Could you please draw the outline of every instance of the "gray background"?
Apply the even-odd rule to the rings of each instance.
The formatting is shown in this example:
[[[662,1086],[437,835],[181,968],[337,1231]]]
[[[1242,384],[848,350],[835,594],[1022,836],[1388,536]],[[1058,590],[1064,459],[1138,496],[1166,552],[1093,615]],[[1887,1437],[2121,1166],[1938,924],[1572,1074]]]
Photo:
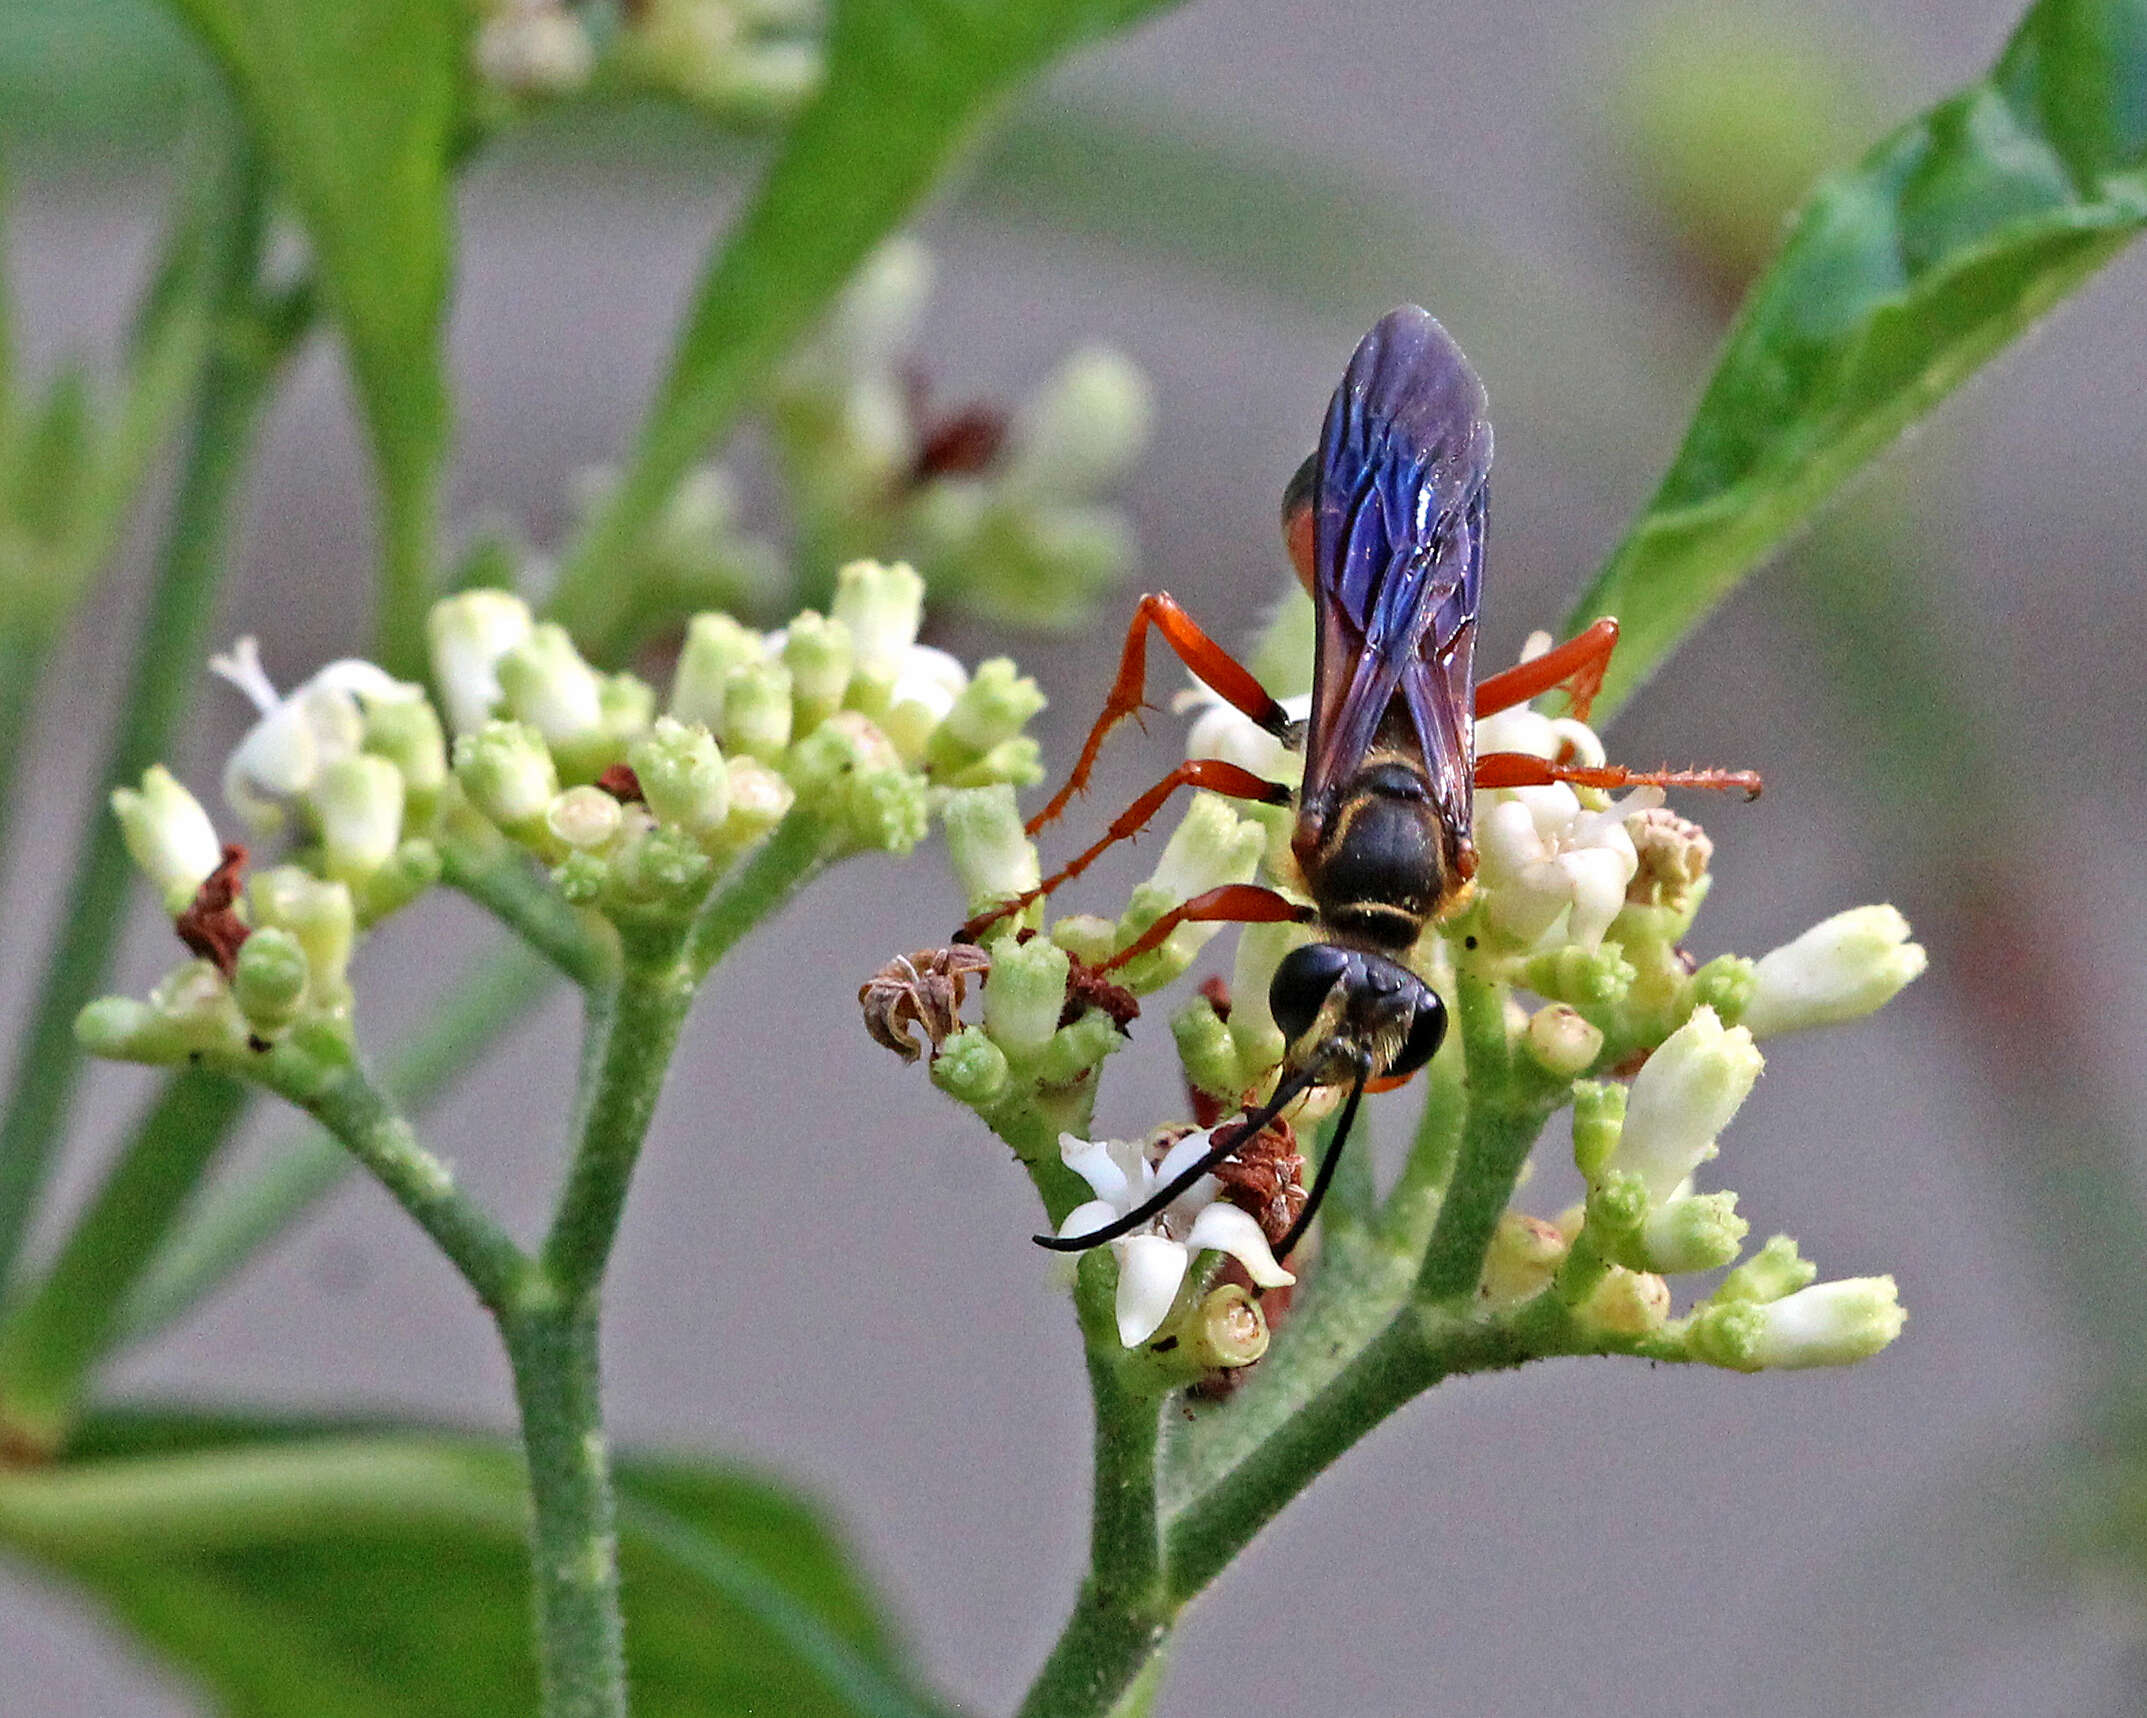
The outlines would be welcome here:
[[[1941,969],[1864,1031],[1782,1041],[1717,1165],[1761,1233],[1789,1227],[1830,1274],[1896,1271],[1913,1321],[1884,1361],[1846,1373],[1759,1378],[1568,1362],[1447,1386],[1390,1422],[1285,1516],[1189,1617],[1163,1704],[1169,1713],[2116,1713],[2140,1708],[2135,1609],[2033,1572],[2035,1536],[2010,1510],[2086,1381],[2004,1169],[2004,1114],[1982,1091],[1991,1056],[2039,1057],[2033,1020],[2010,1043],[1983,1037]],[[886,955],[935,939],[957,915],[952,889],[930,855],[849,866],[732,960],[694,1018],[636,1188],[608,1301],[609,1394],[618,1437],[747,1454],[830,1498],[938,1682],[982,1712],[1011,1705],[1055,1633],[1083,1561],[1087,1432],[1076,1337],[1035,1249],[1026,1182],[984,1130],[863,1038],[854,987]],[[927,225],[943,264],[925,354],[951,394],[1016,392],[1078,340],[1107,338],[1147,366],[1162,402],[1158,448],[1131,491],[1149,569],[1225,637],[1242,635],[1277,582],[1272,510],[1356,333],[1392,301],[1426,301],[1480,360],[1499,410],[1500,498],[1487,620],[1491,661],[1557,614],[1659,469],[1706,358],[1652,315],[1664,280],[1600,143],[1602,69],[1637,10],[1544,0],[1490,7],[1198,0],[1059,76],[1056,94],[1209,115],[1367,175],[1366,228],[1415,223],[1460,280],[1483,280],[1478,241],[1527,292],[1387,279],[1347,316],[1314,318],[1183,268],[949,209]],[[2000,639],[1978,669],[2036,704],[2026,779],[1955,783],[2062,881],[2076,909],[2050,959],[2091,998],[2089,1056],[2142,1105],[2140,688],[2145,257],[2123,260],[1894,460],[1891,485],[1945,495],[1963,637]],[[710,226],[710,191],[659,173],[558,172],[522,159],[469,184],[453,348],[460,431],[457,518],[500,510],[556,532],[566,474],[616,448],[630,428]],[[1757,765],[1771,785],[1760,806],[1711,808],[1719,884],[1697,944],[1758,952],[1837,908],[1872,899],[1937,908],[1887,832],[1904,811],[1862,793],[1843,757],[1865,739],[1831,715],[1766,580],[1731,603],[1621,726],[1620,754]],[[503,1426],[508,1381],[484,1320],[383,1196],[355,1182],[230,1292],[124,1370],[130,1388],[290,1405],[393,1407]],[[223,631],[256,630],[279,677],[295,678],[359,634],[367,573],[364,474],[334,359],[314,353],[275,412]],[[109,345],[147,249],[157,202],[141,184],[46,174],[20,190],[11,269],[34,352]],[[0,994],[18,1009],[114,685],[128,592],[121,580],[83,626],[42,729]],[[181,1684],[114,1645],[67,1596],[0,1570],[0,1712],[138,1718],[200,1710]],[[566,1094],[575,1021],[562,1002],[491,1061],[429,1125],[475,1187],[527,1224],[538,1214]],[[1885,115],[1903,115],[1986,66],[2013,16],[1999,0],[1893,3],[1830,17]],[[482,931],[446,902],[379,937],[360,971],[369,1035],[386,1043]],[[1054,697],[1044,740],[1063,758],[1106,681],[1118,624],[1107,614],[1079,639],[1012,645]],[[1179,1107],[1160,1009],[1141,1045],[1112,1064],[1099,1120],[1130,1132]],[[1633,385],[1631,434],[1575,458],[1570,391]],[[188,773],[206,791],[241,712],[210,695]],[[137,1101],[146,1080],[115,1070],[93,1082],[85,1140]],[[1156,774],[1168,740],[1119,750],[1097,803]],[[1549,335],[1505,320],[1539,289],[1566,309]],[[163,957],[145,925],[128,976],[144,980]]]

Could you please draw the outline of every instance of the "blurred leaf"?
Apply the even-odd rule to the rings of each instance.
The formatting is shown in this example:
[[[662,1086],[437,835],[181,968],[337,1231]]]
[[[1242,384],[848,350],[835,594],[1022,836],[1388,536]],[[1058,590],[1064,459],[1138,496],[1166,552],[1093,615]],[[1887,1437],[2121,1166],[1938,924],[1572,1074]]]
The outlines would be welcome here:
[[[79,149],[87,142],[122,146],[137,155],[147,143],[166,144],[178,130],[186,88],[199,66],[165,9],[149,0],[9,0],[0,7],[0,139],[33,147]],[[83,157],[71,154],[70,164],[81,165]]]
[[[911,215],[998,100],[1059,55],[1160,7],[1157,0],[838,0],[827,43],[823,88],[795,123],[779,155],[704,277],[630,465],[562,572],[554,604],[558,617],[580,636],[603,641],[621,606],[609,581],[642,530],[793,343],[817,323],[836,293],[874,246]]]
[[[2147,219],[2147,0],[2040,0],[1991,72],[1881,143],[1854,168],[1823,181],[1795,223],[1781,255],[1748,297],[1685,440],[1656,496],[1572,613],[1571,627],[1614,613],[1626,628],[1598,711],[1613,710],[1708,611],[1866,461],[2121,249]]]
[[[522,1485],[517,1461],[504,1445],[472,1438],[341,1425],[128,1414],[91,1423],[64,1464],[0,1474],[0,1541],[70,1578],[208,1689],[227,1718],[485,1718],[534,1709]],[[629,1664],[640,1718],[760,1714],[913,1717],[932,1711],[901,1679],[885,1627],[841,1546],[812,1508],[757,1477],[680,1461],[624,1459],[619,1471]]]
[[[383,661],[408,673],[421,644],[419,630],[447,421],[441,347],[451,251],[448,160],[458,115],[468,21],[460,0],[173,0],[201,31],[228,70],[268,155],[287,183],[312,239],[323,294],[345,336],[382,483],[388,589]]]

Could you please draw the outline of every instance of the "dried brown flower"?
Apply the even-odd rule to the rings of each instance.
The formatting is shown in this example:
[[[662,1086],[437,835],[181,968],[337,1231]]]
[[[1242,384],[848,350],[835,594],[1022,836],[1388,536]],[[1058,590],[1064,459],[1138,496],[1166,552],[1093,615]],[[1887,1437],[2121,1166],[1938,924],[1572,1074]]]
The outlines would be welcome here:
[[[949,947],[917,951],[890,961],[860,988],[859,997],[869,1035],[911,1063],[923,1053],[910,1028],[918,1027],[935,1056],[945,1039],[962,1028],[959,1012],[970,976],[988,971],[991,957],[979,946],[959,944]]]

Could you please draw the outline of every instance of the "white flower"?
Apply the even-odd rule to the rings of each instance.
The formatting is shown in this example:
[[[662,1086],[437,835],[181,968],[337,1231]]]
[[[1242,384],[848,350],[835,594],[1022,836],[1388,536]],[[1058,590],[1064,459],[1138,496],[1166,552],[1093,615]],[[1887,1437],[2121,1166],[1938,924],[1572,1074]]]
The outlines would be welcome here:
[[[913,643],[899,653],[887,709],[877,723],[912,767],[922,762],[929,739],[952,710],[969,683],[969,674],[961,662],[947,651]]]
[[[1221,1184],[1212,1176],[1204,1176],[1147,1225],[1110,1243],[1120,1267],[1115,1309],[1121,1343],[1130,1348],[1143,1343],[1161,1327],[1175,1301],[1194,1254],[1204,1250],[1222,1251],[1237,1259],[1257,1286],[1268,1289],[1293,1283],[1295,1277],[1276,1262],[1257,1220],[1237,1206],[1220,1201]],[[1180,1139],[1154,1164],[1143,1142],[1085,1141],[1064,1133],[1060,1141],[1062,1160],[1088,1183],[1098,1197],[1072,1210],[1059,1228],[1060,1237],[1076,1237],[1094,1231],[1136,1209],[1211,1149],[1211,1130],[1199,1130]]]
[[[1756,1037],[1852,1020],[1876,1010],[1924,971],[1928,960],[1923,947],[1910,941],[1909,922],[1891,905],[1873,905],[1838,913],[1763,957],[1755,966],[1753,994],[1741,1018]]]
[[[1876,1354],[1897,1338],[1907,1319],[1891,1275],[1837,1280],[1805,1288],[1760,1307],[1761,1323],[1751,1351],[1752,1361],[1762,1368],[1786,1369],[1849,1364]]]
[[[1607,755],[1600,739],[1588,725],[1571,718],[1552,718],[1524,704],[1500,711],[1475,723],[1475,744],[1478,757],[1500,752],[1517,753],[1590,767],[1603,765]]]
[[[193,795],[160,764],[145,771],[139,791],[120,787],[111,794],[112,808],[120,821],[127,850],[148,879],[158,888],[168,910],[176,916],[192,903],[202,883],[222,862],[222,846],[208,816]]]
[[[1725,1029],[1712,1008],[1702,1006],[1652,1054],[1632,1082],[1622,1132],[1605,1165],[1604,1175],[1635,1174],[1656,1204],[1672,1199],[1699,1164],[1715,1156],[1715,1140],[1750,1092],[1764,1063],[1745,1028]]]
[[[1600,812],[1586,810],[1570,786],[1558,784],[1477,794],[1475,838],[1481,862],[1478,878],[1492,923],[1527,946],[1537,944],[1564,918],[1564,942],[1592,952],[1624,904],[1627,887],[1638,870],[1638,856],[1624,822],[1634,811],[1662,804],[1660,788],[1641,787]]]
[[[494,715],[503,695],[498,676],[498,663],[505,653],[529,638],[534,622],[527,604],[506,591],[474,588],[435,604],[428,619],[428,634],[434,679],[439,688],[451,732],[457,735],[476,732]]]
[[[1205,685],[1199,685],[1178,694],[1172,701],[1173,712],[1200,710],[1188,733],[1186,750],[1189,759],[1212,758],[1232,763],[1272,781],[1295,782],[1301,775],[1302,759]],[[1293,720],[1304,721],[1310,712],[1310,693],[1282,701],[1282,707]]]
[[[364,702],[422,696],[421,689],[396,679],[371,662],[348,659],[327,664],[287,697],[280,696],[262,667],[255,638],[240,637],[229,654],[211,658],[210,669],[241,689],[262,713],[259,720],[231,755],[222,780],[227,800],[259,834],[280,830],[292,804],[308,799],[326,766],[359,753],[365,734]]]
[[[885,564],[861,559],[839,569],[831,614],[845,625],[851,637],[857,671],[891,685],[912,665],[905,659],[917,636],[922,617],[923,581],[907,563]]]

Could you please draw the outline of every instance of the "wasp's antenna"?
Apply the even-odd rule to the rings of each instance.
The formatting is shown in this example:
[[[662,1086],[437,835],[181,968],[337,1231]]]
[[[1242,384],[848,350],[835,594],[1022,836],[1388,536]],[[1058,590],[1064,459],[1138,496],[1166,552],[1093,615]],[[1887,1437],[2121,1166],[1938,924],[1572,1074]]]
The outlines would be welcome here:
[[[1360,1049],[1357,1059],[1357,1072],[1348,1097],[1330,1137],[1305,1205],[1273,1253],[1278,1263],[1284,1262],[1316,1216],[1328,1190],[1356,1116],[1370,1073],[1370,1057]]]
[[[1315,1068],[1307,1068],[1283,1081],[1268,1103],[1241,1125],[1233,1129],[1227,1142],[1218,1144],[1135,1209],[1094,1230],[1072,1236],[1039,1235],[1031,1237],[1040,1247],[1063,1252],[1084,1251],[1124,1236],[1159,1215],[1203,1177],[1271,1125],[1281,1112],[1314,1082]]]

